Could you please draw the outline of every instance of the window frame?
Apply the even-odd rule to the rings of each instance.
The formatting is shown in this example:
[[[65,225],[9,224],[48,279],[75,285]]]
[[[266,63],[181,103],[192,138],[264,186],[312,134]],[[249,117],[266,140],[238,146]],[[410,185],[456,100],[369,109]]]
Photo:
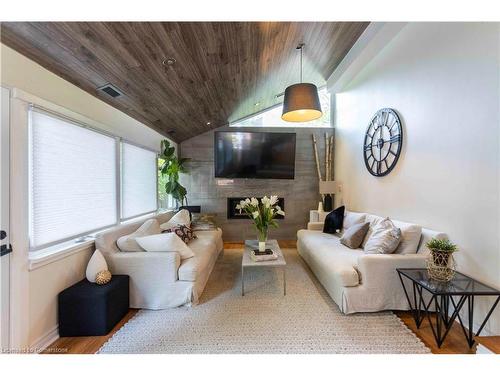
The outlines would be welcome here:
[[[158,151],[138,144],[125,138],[89,125],[83,122],[57,112],[32,103],[28,105],[28,157],[29,163],[28,184],[28,194],[29,206],[28,210],[29,248],[29,253],[33,253],[63,244],[78,239],[83,239],[100,231],[114,227],[128,221],[157,212],[159,208],[158,176],[155,172],[156,202],[156,210],[143,213],[127,218],[122,218],[122,143],[127,143],[133,146],[145,149],[155,154],[155,170],[157,173],[157,164],[159,155]],[[67,237],[62,238],[52,242],[37,246],[32,246],[33,223],[32,219],[33,177],[31,172],[33,160],[33,112],[37,112],[85,129],[114,139],[115,147],[115,176],[116,200],[115,204],[116,210],[116,222],[106,226],[97,228]]]

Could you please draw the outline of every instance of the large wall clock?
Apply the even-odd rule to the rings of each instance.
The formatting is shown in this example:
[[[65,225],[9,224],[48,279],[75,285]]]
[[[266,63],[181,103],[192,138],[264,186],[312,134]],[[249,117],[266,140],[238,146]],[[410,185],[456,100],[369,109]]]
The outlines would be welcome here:
[[[399,158],[403,144],[403,132],[401,122],[397,113],[393,110],[389,108],[383,108],[376,112],[370,122],[365,134],[363,150],[365,165],[368,170],[373,176],[380,177],[387,175],[393,170]]]

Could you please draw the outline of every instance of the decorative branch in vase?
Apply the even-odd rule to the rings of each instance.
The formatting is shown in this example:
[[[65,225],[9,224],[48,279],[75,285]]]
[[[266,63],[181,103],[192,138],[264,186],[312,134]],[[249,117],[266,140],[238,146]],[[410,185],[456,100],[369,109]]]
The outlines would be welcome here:
[[[273,196],[269,197],[265,196],[260,201],[254,197],[243,200],[236,206],[240,213],[243,211],[249,218],[253,220],[254,225],[258,233],[259,249],[259,253],[265,253],[265,249],[269,228],[277,228],[278,224],[275,219],[277,215],[285,216],[285,213],[279,205],[277,205],[278,201],[278,196]]]

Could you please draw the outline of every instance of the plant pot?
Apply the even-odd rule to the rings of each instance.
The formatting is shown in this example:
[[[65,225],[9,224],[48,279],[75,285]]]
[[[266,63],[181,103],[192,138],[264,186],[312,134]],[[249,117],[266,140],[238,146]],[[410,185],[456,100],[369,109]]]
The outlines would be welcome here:
[[[436,250],[431,249],[431,252],[434,264],[441,267],[447,267],[449,263],[451,253],[449,252],[442,251]]]

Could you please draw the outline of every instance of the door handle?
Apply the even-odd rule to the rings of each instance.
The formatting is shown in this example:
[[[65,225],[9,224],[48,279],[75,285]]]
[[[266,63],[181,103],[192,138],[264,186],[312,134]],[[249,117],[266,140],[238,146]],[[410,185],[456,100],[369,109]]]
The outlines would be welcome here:
[[[8,245],[1,245],[0,248],[0,257],[8,254],[12,252],[12,247],[9,243]]]
[[[11,244],[6,245],[4,244],[0,246],[0,256],[3,256],[12,252],[12,248]],[[2,230],[0,230],[0,240],[4,240],[7,236],[7,235],[6,231]]]

